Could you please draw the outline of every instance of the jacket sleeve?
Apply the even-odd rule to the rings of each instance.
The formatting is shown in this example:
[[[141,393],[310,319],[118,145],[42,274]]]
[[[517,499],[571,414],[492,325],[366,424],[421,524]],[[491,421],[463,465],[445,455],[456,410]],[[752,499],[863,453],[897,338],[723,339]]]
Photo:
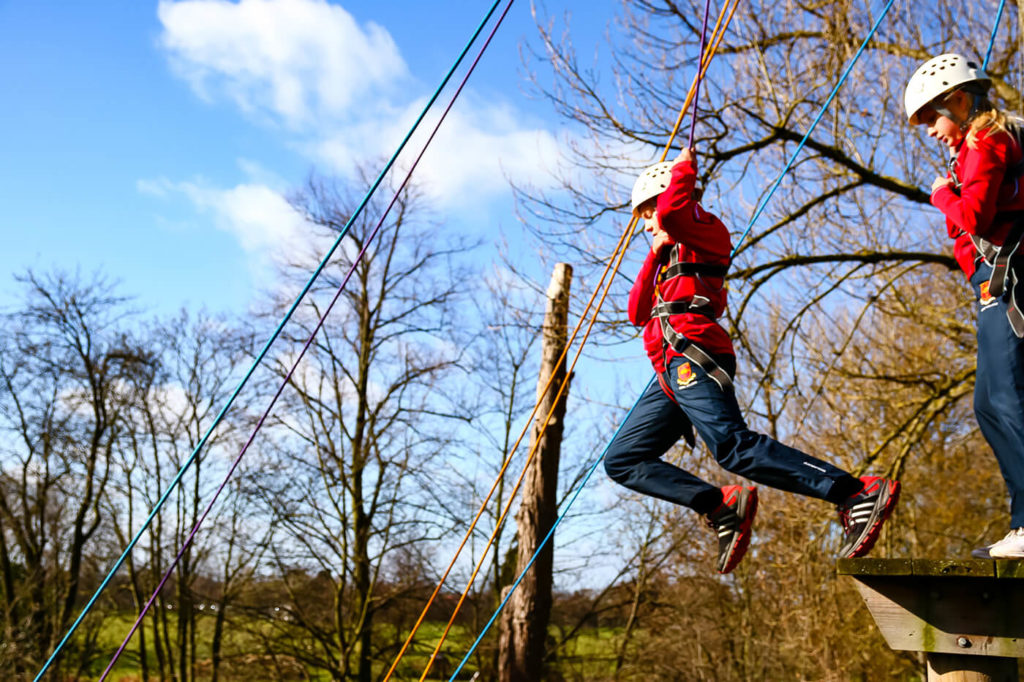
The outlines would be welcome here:
[[[654,304],[657,277],[660,267],[660,262],[657,255],[652,251],[648,251],[647,256],[631,289],[628,304],[628,314],[630,322],[636,326],[643,326],[650,320],[652,308]]]
[[[961,188],[959,196],[949,185],[938,188],[931,196],[931,203],[949,219],[947,227],[951,237],[960,231],[983,237],[989,233],[995,215],[1000,188],[1003,182],[1008,163],[1009,146],[1001,140],[1005,135],[993,139],[986,135],[977,137],[976,149],[969,150],[960,171]]]
[[[657,208],[659,220],[662,227],[675,242],[702,253],[709,257],[718,257],[723,248],[721,236],[716,230],[709,229],[717,220],[703,209],[695,198],[696,169],[690,161],[682,161],[673,166],[669,187],[658,197]]]

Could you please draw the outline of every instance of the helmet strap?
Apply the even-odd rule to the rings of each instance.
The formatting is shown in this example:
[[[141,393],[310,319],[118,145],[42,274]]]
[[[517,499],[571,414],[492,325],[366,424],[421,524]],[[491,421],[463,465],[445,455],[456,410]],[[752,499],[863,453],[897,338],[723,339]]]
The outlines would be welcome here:
[[[974,92],[970,92],[972,98],[971,109],[968,117],[968,121],[972,120],[980,113],[980,108],[981,104],[984,99],[983,95]]]
[[[967,126],[967,120],[962,120],[958,117],[948,108],[940,104],[932,103],[931,108],[939,114],[947,118],[956,124],[961,130],[965,130]]]
[[[981,104],[985,98],[985,92],[979,92],[975,87],[961,87],[951,93],[943,98],[943,102],[957,92],[963,92],[969,95],[971,99],[970,109],[966,118],[961,120],[954,116],[949,109],[941,105],[932,104],[933,109],[942,115],[948,118],[958,125],[961,131],[966,131],[969,127],[970,123],[981,111]]]

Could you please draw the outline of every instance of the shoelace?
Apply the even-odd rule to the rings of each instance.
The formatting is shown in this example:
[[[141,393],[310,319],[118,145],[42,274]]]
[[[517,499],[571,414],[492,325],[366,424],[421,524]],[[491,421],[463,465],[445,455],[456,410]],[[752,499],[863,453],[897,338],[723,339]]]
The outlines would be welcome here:
[[[837,506],[836,508],[838,512],[841,525],[842,525],[844,532],[848,532],[851,524],[850,515],[850,508],[842,506]]]
[[[738,514],[730,508],[728,514],[723,515],[723,517],[716,522],[709,516],[705,516],[705,521],[708,527],[717,530],[724,527],[734,528],[739,527],[741,520]]]

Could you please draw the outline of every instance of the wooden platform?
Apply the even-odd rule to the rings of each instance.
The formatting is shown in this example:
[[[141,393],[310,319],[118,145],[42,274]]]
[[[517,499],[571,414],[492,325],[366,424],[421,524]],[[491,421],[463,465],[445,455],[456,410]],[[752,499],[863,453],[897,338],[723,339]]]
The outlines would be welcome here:
[[[1014,682],[1018,680],[1016,658],[1024,658],[1024,561],[891,559],[839,559],[837,572],[855,580],[859,591],[887,643],[895,650],[926,652],[929,661],[928,680],[985,680]]]

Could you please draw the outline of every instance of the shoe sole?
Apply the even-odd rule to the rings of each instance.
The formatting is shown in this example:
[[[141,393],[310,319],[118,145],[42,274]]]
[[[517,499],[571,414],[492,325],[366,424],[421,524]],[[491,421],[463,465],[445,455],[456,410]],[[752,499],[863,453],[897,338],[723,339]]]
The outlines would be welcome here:
[[[738,565],[745,555],[750,543],[752,526],[758,507],[757,488],[744,488],[740,494],[747,492],[745,499],[741,499],[737,505],[737,512],[743,511],[741,515],[742,520],[737,538],[730,551],[725,566],[718,571],[721,574],[728,574]]]
[[[880,534],[881,527],[890,516],[899,498],[901,490],[901,485],[899,481],[886,481],[880,498],[883,503],[880,511],[877,503],[873,513],[873,517],[859,541],[851,551],[847,553],[846,558],[856,558],[864,555],[872,549]]]

